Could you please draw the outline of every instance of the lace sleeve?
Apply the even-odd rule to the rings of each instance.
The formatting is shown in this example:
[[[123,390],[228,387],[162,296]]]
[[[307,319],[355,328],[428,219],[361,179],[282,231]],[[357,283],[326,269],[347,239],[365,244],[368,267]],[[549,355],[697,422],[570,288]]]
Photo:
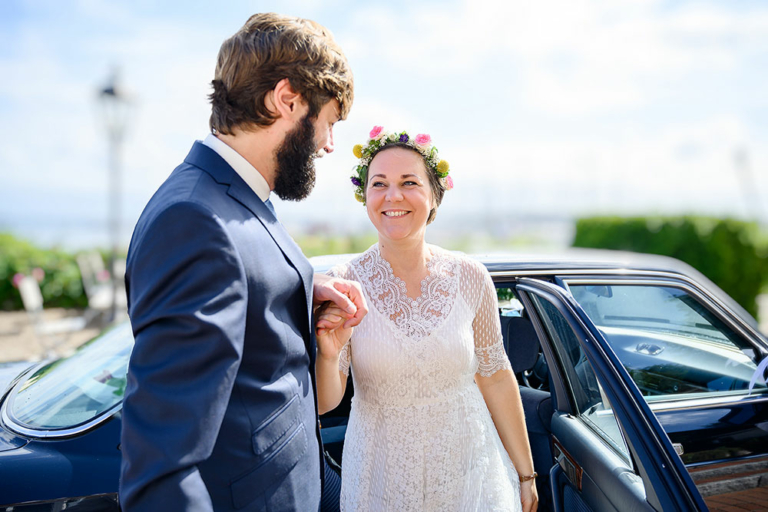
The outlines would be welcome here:
[[[348,377],[350,372],[351,352],[351,338],[343,347],[340,353],[339,360],[339,371],[344,373]],[[349,279],[348,265],[343,264],[332,267],[326,274],[332,277],[339,277],[345,279]]]
[[[478,373],[484,377],[488,377],[500,370],[512,369],[511,365],[504,348],[498,310],[498,302],[495,287],[490,276],[483,267],[478,275],[479,282],[477,286],[479,296],[477,302],[476,316],[473,322],[473,327],[475,346],[475,352],[478,362]]]
[[[344,373],[344,375],[349,376],[350,371],[351,347],[351,338],[343,347],[340,353],[339,360],[339,371]]]

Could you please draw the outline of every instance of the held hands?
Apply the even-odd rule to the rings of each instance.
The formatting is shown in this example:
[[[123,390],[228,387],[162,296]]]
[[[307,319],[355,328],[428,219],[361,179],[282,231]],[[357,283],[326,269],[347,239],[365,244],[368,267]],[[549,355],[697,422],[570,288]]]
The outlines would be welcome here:
[[[360,323],[368,311],[367,305],[359,283],[322,274],[314,274],[313,301],[315,308],[320,306],[329,301],[337,307],[339,316],[345,318],[344,328],[354,327]]]
[[[346,325],[351,322],[351,319],[346,321],[344,312],[331,302],[327,302],[316,311],[316,331],[318,356],[325,359],[337,360],[342,349],[351,336],[353,328]]]

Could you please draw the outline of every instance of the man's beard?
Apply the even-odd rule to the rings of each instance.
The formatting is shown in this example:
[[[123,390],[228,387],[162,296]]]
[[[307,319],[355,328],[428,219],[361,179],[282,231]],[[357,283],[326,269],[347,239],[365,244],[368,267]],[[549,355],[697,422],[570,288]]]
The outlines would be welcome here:
[[[301,120],[297,126],[287,134],[283,142],[276,150],[277,171],[276,171],[274,191],[280,199],[299,201],[309,196],[314,186],[316,173],[314,163],[316,154],[315,131],[308,113]]]

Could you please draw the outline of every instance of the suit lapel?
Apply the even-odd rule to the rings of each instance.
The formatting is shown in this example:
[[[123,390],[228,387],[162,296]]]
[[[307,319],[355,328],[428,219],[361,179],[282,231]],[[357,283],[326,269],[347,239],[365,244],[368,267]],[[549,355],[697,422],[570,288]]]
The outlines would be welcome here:
[[[268,231],[287,259],[298,272],[302,280],[307,300],[308,318],[311,318],[311,305],[313,278],[313,269],[301,250],[272,213],[256,194],[242,181],[232,183],[228,191],[229,195],[249,209],[260,221]]]
[[[315,343],[311,324],[312,320],[312,306],[313,268],[300,249],[276,218],[264,203],[256,194],[228,164],[213,150],[201,143],[195,142],[185,161],[190,164],[202,169],[211,175],[217,182],[229,185],[228,195],[239,202],[250,211],[264,226],[289,262],[298,272],[304,288],[307,305],[309,336],[305,337],[310,359],[314,362],[314,348]]]

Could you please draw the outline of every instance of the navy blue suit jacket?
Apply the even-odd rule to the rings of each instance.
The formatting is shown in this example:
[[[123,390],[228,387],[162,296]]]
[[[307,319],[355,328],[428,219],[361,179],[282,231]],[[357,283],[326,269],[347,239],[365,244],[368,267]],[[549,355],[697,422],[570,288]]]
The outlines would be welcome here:
[[[261,200],[217,153],[198,142],[148,203],[135,228],[128,255],[126,279],[130,317],[136,342],[130,361],[122,419],[120,502],[125,511],[196,510],[317,510],[321,492],[321,454],[314,387],[315,341],[310,327],[313,271],[305,256]]]

